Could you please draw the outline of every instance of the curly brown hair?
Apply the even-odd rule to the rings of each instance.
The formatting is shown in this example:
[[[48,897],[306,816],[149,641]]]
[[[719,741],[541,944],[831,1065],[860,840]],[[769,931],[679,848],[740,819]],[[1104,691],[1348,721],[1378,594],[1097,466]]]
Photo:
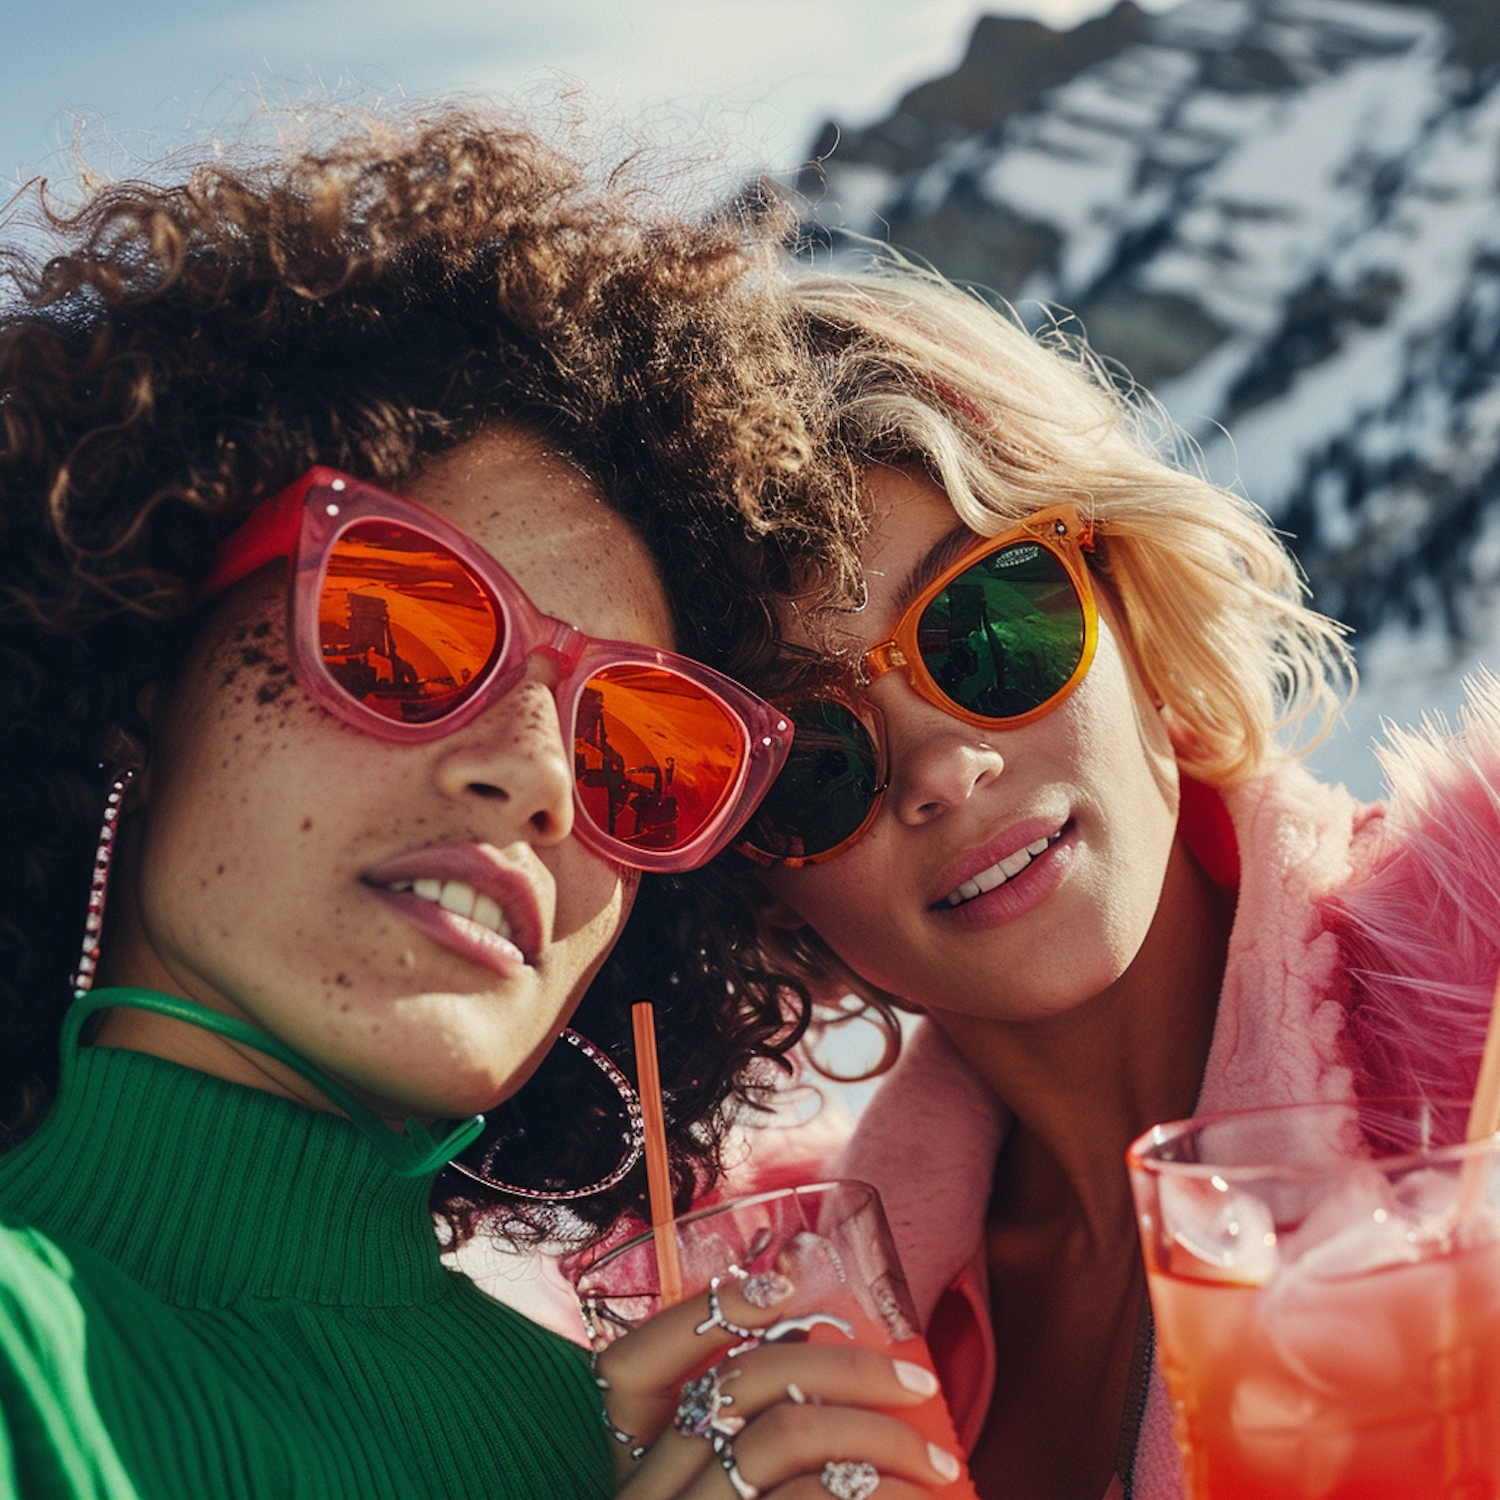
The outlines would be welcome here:
[[[433,457],[503,418],[524,423],[577,462],[648,544],[667,582],[685,652],[716,655],[697,622],[714,620],[716,641],[770,640],[764,598],[796,591],[792,564],[837,533],[847,479],[816,439],[817,400],[779,289],[773,214],[724,213],[695,223],[650,208],[619,174],[604,186],[514,122],[448,109],[402,120],[337,121],[324,144],[274,159],[206,163],[175,183],[108,185],[67,216],[40,207],[55,248],[45,263],[11,248],[0,263],[17,294],[0,309],[0,1145],[23,1138],[56,1089],[57,1050],[104,793],[100,762],[112,731],[147,737],[136,700],[147,682],[170,680],[200,624],[191,601],[217,545],[259,500],[319,462],[397,488]],[[753,914],[730,903],[710,922],[698,886],[648,878],[624,945],[580,1006],[576,1023],[630,1070],[628,1002],[644,993],[657,998],[674,1173],[684,1198],[715,1172],[730,1101],[779,1060],[804,1025],[805,997],[780,976],[739,966],[753,939]],[[604,1131],[569,1108],[567,1078],[549,1084],[547,1068],[525,1090],[532,1118],[558,1122],[546,1154],[572,1180],[595,1177]],[[433,1200],[462,1236],[497,1207],[445,1175]],[[641,1200],[638,1182],[580,1206],[595,1227]],[[497,1213],[516,1236],[556,1227],[546,1213],[506,1206]]]

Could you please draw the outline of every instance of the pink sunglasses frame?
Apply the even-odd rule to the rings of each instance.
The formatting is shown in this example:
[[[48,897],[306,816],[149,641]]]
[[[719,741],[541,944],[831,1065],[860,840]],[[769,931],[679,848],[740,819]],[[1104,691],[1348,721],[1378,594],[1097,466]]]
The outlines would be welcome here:
[[[793,727],[784,714],[731,679],[687,657],[634,643],[590,637],[573,625],[542,613],[496,560],[450,522],[428,508],[325,466],[315,466],[291,485],[263,501],[221,547],[198,596],[208,601],[274,560],[289,559],[288,630],[293,669],[303,690],[334,717],[376,738],[401,745],[436,741],[462,728],[517,685],[532,654],[554,660],[562,674],[553,691],[566,742],[573,739],[580,699],[590,677],[605,666],[653,666],[682,678],[724,710],[740,731],[740,756],[733,783],[714,812],[690,839],[671,850],[638,849],[595,825],[574,779],[575,833],[586,847],[612,862],[647,871],[672,872],[700,867],[732,841],[780,770],[792,745]],[[339,535],[358,522],[371,519],[397,522],[452,553],[488,591],[500,622],[502,646],[494,662],[447,714],[420,724],[396,722],[376,712],[339,685],[324,663],[318,639],[318,604],[329,554]]]

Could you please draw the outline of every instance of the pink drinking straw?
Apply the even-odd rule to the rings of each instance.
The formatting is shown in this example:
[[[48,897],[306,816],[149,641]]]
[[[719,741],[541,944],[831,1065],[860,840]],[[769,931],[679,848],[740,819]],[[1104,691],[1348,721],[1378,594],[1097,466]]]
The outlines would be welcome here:
[[[672,1222],[674,1217],[652,1001],[642,999],[631,1005],[637,1068],[637,1083],[642,1108],[651,1219],[656,1247],[662,1309],[672,1306],[683,1299],[682,1271]]]

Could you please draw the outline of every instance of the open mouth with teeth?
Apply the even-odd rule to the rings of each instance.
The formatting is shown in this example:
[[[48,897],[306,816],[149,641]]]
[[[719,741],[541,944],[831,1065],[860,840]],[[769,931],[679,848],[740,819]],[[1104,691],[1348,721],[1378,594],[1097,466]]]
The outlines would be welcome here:
[[[460,881],[423,878],[394,882],[387,888],[396,892],[409,892],[446,910],[475,922],[509,941],[513,936],[511,926],[498,904],[491,898],[478,892],[472,886]]]
[[[1043,853],[1063,836],[1059,833],[1040,838],[963,882],[940,901],[939,906],[956,907],[1000,886],[1020,873],[1039,855]]]

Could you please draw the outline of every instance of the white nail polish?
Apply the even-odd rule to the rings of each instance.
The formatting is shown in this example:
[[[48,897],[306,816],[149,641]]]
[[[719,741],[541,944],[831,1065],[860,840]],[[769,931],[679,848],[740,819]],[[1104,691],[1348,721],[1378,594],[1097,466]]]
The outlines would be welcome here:
[[[913,1362],[898,1359],[893,1361],[896,1376],[904,1388],[922,1396],[931,1396],[937,1393],[939,1386],[936,1376],[926,1368]]]
[[[946,1482],[952,1482],[959,1477],[962,1467],[960,1460],[953,1454],[935,1444],[929,1443],[928,1448],[929,1461],[934,1469],[941,1475]]]

